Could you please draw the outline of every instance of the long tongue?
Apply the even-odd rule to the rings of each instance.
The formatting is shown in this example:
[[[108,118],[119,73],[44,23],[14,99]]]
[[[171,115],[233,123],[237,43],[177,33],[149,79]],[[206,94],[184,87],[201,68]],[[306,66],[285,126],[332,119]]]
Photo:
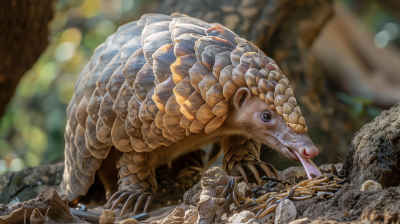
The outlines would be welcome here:
[[[321,171],[318,168],[310,159],[305,159],[301,158],[299,154],[295,151],[293,149],[293,151],[301,162],[307,174],[307,176],[309,179],[313,179],[312,178],[310,174],[312,173],[318,176],[322,175]]]

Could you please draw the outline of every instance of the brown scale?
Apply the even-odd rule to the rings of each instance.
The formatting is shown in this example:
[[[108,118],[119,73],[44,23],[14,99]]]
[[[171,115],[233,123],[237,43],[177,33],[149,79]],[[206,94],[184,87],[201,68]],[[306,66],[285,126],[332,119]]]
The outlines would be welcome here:
[[[170,21],[160,21],[162,22],[153,23],[145,26],[141,34],[141,44],[144,45],[146,38],[153,34],[165,31],[169,31],[169,27]]]
[[[229,52],[224,52],[217,55],[216,54],[215,61],[215,62],[212,70],[215,77],[218,79],[220,78],[220,74],[223,69],[229,65],[231,65],[231,62],[229,58],[230,52],[228,51]]]
[[[178,14],[174,16],[178,16],[175,24],[190,24],[205,28],[206,29],[213,27],[214,26],[210,24],[203,21],[199,19],[188,17],[184,16],[180,14]],[[171,27],[170,28],[171,30]]]
[[[202,97],[200,93],[196,91],[194,91],[186,100],[181,106],[180,111],[181,113],[185,115],[185,116],[188,120],[192,121],[196,118],[196,114],[200,107],[205,104],[205,102]]]
[[[97,88],[96,83],[100,75],[100,69],[99,64],[96,64],[94,68],[91,69],[90,73],[87,78],[83,86],[84,95],[87,101],[90,101],[92,95],[96,88]],[[97,48],[95,51],[96,52]]]
[[[288,80],[273,60],[269,58],[255,46],[221,25],[209,24],[197,19],[175,13],[170,16],[153,14],[144,16],[139,20],[120,27],[117,32],[106,39],[105,43],[96,49],[91,60],[81,73],[74,87],[74,95],[67,109],[68,120],[65,137],[66,141],[66,167],[63,177],[62,190],[70,201],[86,193],[93,181],[94,175],[101,165],[105,170],[115,165],[107,161],[102,165],[102,161],[108,158],[112,147],[122,153],[116,163],[120,177],[119,191],[111,197],[109,203],[115,200],[113,208],[121,202],[125,201],[123,212],[131,202],[136,201],[135,212],[143,201],[146,201],[145,210],[149,206],[158,186],[155,180],[154,164],[157,159],[165,163],[169,161],[159,156],[174,157],[184,144],[192,144],[193,140],[185,140],[197,134],[208,141],[221,140],[225,148],[224,167],[227,172],[234,172],[245,177],[244,169],[250,170],[258,178],[257,168],[272,176],[271,166],[263,163],[259,160],[260,143],[251,139],[233,138],[219,138],[215,132],[228,118],[232,98],[239,88],[248,88],[253,95],[257,95],[272,109],[276,110],[297,133],[307,132],[307,128]],[[114,191],[108,183],[105,187],[108,196]]]
[[[140,47],[133,53],[126,63],[126,65],[123,69],[122,72],[129,87],[133,89],[133,84],[135,80],[138,73],[146,63],[146,61],[144,57],[143,49],[144,48]],[[140,38],[138,37],[128,43],[132,44],[131,42],[133,41],[140,46]]]
[[[104,143],[108,145],[113,145],[113,143],[111,137],[111,129],[105,126],[101,119],[98,119],[96,126],[96,136],[99,141]]]
[[[115,70],[121,66],[120,63],[120,53],[117,53],[104,69],[101,73],[101,74],[98,80],[97,81],[97,86],[101,95],[104,96],[107,92],[107,91],[106,87],[111,77]],[[112,56],[111,54],[110,57]]]
[[[211,72],[207,69],[207,67],[202,63],[204,62],[196,62],[188,71],[188,72],[190,76],[190,80],[191,84],[195,90],[199,93],[200,93],[200,90],[198,86],[199,82],[202,81],[203,78]]]
[[[115,120],[113,127],[111,130],[111,136],[113,144],[117,149],[123,152],[126,151],[131,151],[133,150],[132,146],[130,142],[130,137],[127,133],[125,126],[125,121],[123,120],[119,117],[118,116]]]
[[[143,67],[138,73],[134,83],[133,84],[133,88],[135,91],[136,95],[139,99],[143,101],[146,97],[148,92],[155,86],[154,82],[155,78],[153,70],[147,62]]]
[[[198,87],[203,98],[206,102],[206,94],[209,89],[215,84],[219,82],[218,81],[212,73],[210,73],[207,75],[199,82]]]
[[[174,88],[173,90],[176,101],[178,103],[177,107],[178,106],[177,110],[179,110],[179,108],[191,95],[195,90],[192,86],[190,80],[190,78],[191,77],[187,76],[181,80]]]
[[[153,63],[153,67],[154,73],[158,82],[161,83],[165,81],[168,77],[172,75],[172,70],[171,72],[170,66],[176,61],[176,57],[174,52],[175,46],[174,44],[167,44],[157,50],[153,55],[153,59],[154,59]]]
[[[228,41],[221,38],[209,36],[205,37],[201,37],[198,41],[197,40],[194,46],[194,49],[196,53],[196,57],[198,61],[203,61],[203,53],[206,49],[204,48],[213,46],[213,48],[217,49],[221,52],[230,51],[234,50],[234,46],[228,42]],[[213,56],[213,60],[215,58],[216,54]],[[211,70],[210,66],[208,70]]]
[[[84,130],[86,126],[86,119],[88,115],[86,108],[88,107],[88,102],[87,104],[86,98],[82,98],[79,105],[78,105],[76,114],[75,115],[76,119],[80,126],[82,126]]]
[[[177,84],[181,81],[187,76],[189,75],[189,69],[197,62],[196,59],[195,55],[191,54],[189,55],[182,56],[178,58],[177,58],[175,62],[171,65],[172,77],[175,84]]]
[[[213,71],[213,67],[215,63],[216,57],[218,54],[226,52],[231,52],[232,49],[227,47],[223,47],[216,45],[210,45],[212,46],[207,46],[203,52],[202,52],[201,56],[203,64],[207,67],[209,71]]]
[[[166,31],[158,32],[149,36],[144,42],[143,45],[143,49],[146,60],[148,64],[152,67],[153,65],[153,60],[152,55],[161,47],[167,44],[171,44],[173,43],[171,39],[171,34],[169,30]]]
[[[175,120],[180,120],[180,119],[182,116],[182,114],[179,109],[180,107],[176,99],[176,95],[172,95],[169,99],[167,103],[165,108],[165,112]]]
[[[111,98],[107,92],[102,99],[102,101],[100,105],[99,114],[98,112],[99,116],[100,119],[107,128],[112,129],[114,122],[117,116],[117,115],[113,109],[113,102]]]
[[[178,37],[183,34],[191,33],[199,35],[206,36],[205,30],[206,30],[205,28],[191,24],[185,24],[181,23],[179,24],[175,24],[174,27],[175,27],[171,33],[171,39],[174,39]]]
[[[206,31],[207,36],[212,36],[221,38],[226,40],[235,47],[237,44],[236,38],[240,37],[228,29],[221,25],[217,25],[212,27],[211,27],[208,29]]]
[[[133,94],[130,89],[127,83],[125,81],[122,86],[119,90],[118,94],[114,102],[113,108],[117,115],[123,120],[125,120],[127,116],[128,112],[127,109],[129,101],[132,98]]]
[[[119,67],[118,69],[114,71],[113,75],[111,76],[110,80],[107,84],[106,89],[110,96],[115,103],[118,93],[125,82],[125,79],[122,73],[122,67]]]
[[[89,66],[85,66],[85,67],[80,76],[78,79],[80,82],[80,84],[76,87],[78,88],[74,88],[74,100],[76,105],[78,106],[82,98],[84,98],[84,94],[83,87],[85,82],[87,78],[90,73],[90,71]]]
[[[90,99],[87,109],[88,114],[91,119],[92,123],[96,125],[97,121],[99,117],[98,112],[99,112],[102,99],[102,98],[99,91],[98,90],[97,86],[93,93],[91,98]]]
[[[174,53],[176,57],[184,56],[190,54],[195,54],[195,50],[194,47],[197,40],[203,36],[190,33],[191,34],[184,34],[174,39],[175,45],[174,49]]]

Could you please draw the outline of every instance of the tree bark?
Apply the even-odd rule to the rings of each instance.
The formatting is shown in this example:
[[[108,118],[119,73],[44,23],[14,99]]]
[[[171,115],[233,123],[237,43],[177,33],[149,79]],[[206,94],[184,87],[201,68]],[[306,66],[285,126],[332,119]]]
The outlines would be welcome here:
[[[52,0],[30,0],[22,2],[17,0],[5,0],[0,2],[0,19],[1,23],[0,28],[0,56],[0,117],[2,116],[8,103],[13,95],[17,85],[22,77],[33,65],[37,60],[41,54],[48,45],[48,25],[53,15]]]

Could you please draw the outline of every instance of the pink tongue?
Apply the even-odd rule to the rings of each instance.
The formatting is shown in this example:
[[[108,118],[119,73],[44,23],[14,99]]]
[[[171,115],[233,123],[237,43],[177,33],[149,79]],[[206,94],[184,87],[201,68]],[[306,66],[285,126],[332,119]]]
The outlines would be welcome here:
[[[322,175],[321,171],[318,168],[310,159],[305,159],[301,158],[299,154],[296,151],[292,150],[296,155],[301,162],[306,172],[309,179],[313,179],[312,178],[310,174],[312,173],[318,176]]]

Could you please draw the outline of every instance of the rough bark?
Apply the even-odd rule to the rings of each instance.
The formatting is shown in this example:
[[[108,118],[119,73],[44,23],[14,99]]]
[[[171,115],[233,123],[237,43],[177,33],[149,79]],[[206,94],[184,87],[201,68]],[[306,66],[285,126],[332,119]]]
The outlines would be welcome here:
[[[49,32],[47,26],[53,15],[52,0],[30,0],[22,2],[15,0],[0,1],[0,21],[2,21],[0,27],[0,45],[2,46],[0,50],[0,76],[0,117],[2,116],[8,103],[13,95],[17,85],[22,77],[33,65],[47,46]]]
[[[62,176],[64,168],[64,164],[58,164],[48,165],[36,167],[27,167],[22,170],[18,172],[8,172],[0,175],[0,202],[6,204],[12,201],[16,202],[28,200],[34,198],[40,194],[44,189],[49,188],[57,189],[62,181]]]

